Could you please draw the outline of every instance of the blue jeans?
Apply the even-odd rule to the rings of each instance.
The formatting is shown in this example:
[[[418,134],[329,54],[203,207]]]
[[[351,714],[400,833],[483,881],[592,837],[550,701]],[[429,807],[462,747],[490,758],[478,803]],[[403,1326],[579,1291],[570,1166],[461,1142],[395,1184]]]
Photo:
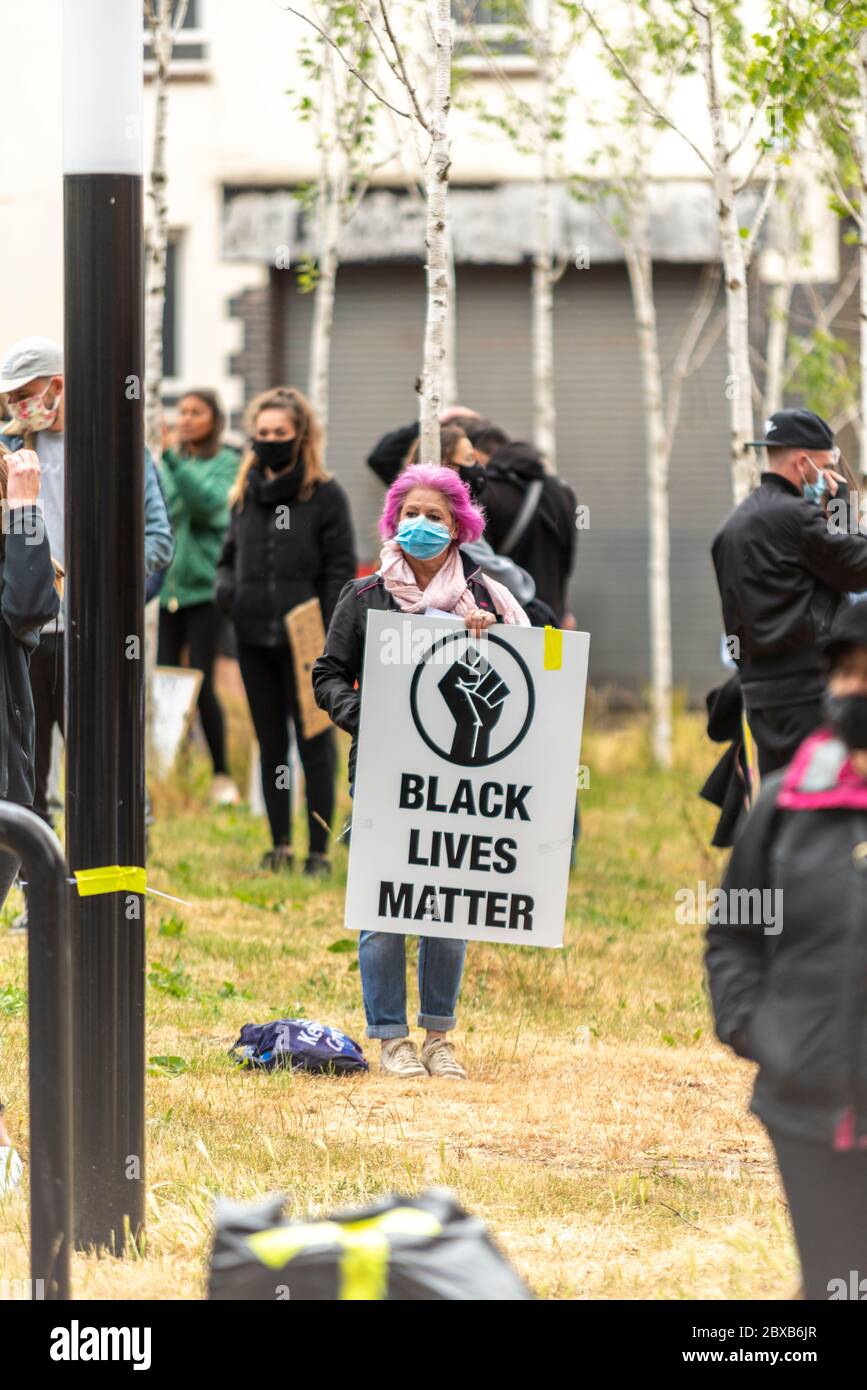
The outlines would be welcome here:
[[[408,1036],[405,935],[390,932],[366,931],[359,934],[359,961],[368,1037],[386,1039]],[[456,1028],[455,1010],[459,993],[466,950],[466,941],[441,938],[420,937],[418,961],[419,1012],[418,1027],[444,1032]]]
[[[359,965],[367,1024],[366,1037],[385,1039],[409,1036],[406,1016],[406,962],[405,935],[396,933],[368,931],[359,935]],[[420,937],[418,963],[419,1010],[417,1026],[434,1031],[451,1031],[456,1025],[455,1011],[459,994],[467,942],[460,940]],[[354,793],[354,784],[350,784],[350,798]]]

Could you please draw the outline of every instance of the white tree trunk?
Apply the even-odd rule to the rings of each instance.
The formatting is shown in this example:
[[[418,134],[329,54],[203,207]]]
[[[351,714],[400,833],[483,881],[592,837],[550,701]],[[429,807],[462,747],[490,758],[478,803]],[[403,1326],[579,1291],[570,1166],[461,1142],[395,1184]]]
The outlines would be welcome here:
[[[539,111],[540,117],[539,180],[537,188],[535,242],[531,287],[532,318],[533,437],[535,445],[552,471],[556,471],[556,422],[553,331],[554,277],[552,246],[552,181],[550,127],[552,9],[546,0],[539,16],[541,30],[537,46],[537,61],[539,68]]]
[[[457,377],[456,310],[456,278],[454,248],[450,223],[446,224],[446,272],[448,284],[448,311],[446,319],[445,344],[445,355],[443,365],[443,404],[446,409],[459,403],[459,395]]]
[[[329,406],[330,360],[338,260],[338,248],[345,192],[332,176],[325,179],[319,212],[320,222],[320,248],[318,260],[318,275],[315,292],[311,333],[310,366],[310,397],[323,429],[327,430]]]
[[[173,18],[175,27],[182,25],[188,0],[179,0],[175,15],[173,0],[151,0],[157,23],[150,29],[156,67],[154,84],[155,96],[155,117],[149,193],[152,204],[152,219],[148,244],[147,266],[145,378],[145,441],[157,461],[161,453],[163,358],[163,331],[166,285],[166,263],[168,240],[168,207],[166,193],[166,139],[168,104],[168,84],[174,38]]]
[[[630,240],[625,246],[639,350],[645,430],[645,451],[648,509],[648,567],[652,737],[653,760],[664,769],[672,766],[672,657],[670,573],[669,470],[670,457],[654,294],[646,190],[642,185],[632,209]]]
[[[765,387],[763,399],[764,419],[783,407],[787,344],[789,328],[789,315],[792,292],[792,282],[784,280],[771,285],[768,302],[768,320]]]
[[[450,161],[448,131],[450,95],[452,40],[450,0],[429,0],[430,18],[436,46],[434,88],[430,125],[430,150],[425,169],[426,204],[427,302],[420,404],[420,461],[439,463],[441,458],[439,416],[443,408],[443,366],[446,350],[449,304],[446,235],[448,170]]]
[[[532,273],[532,322],[533,436],[535,445],[552,470],[556,472],[556,425],[554,383],[553,323],[554,285],[551,245],[551,184],[545,171],[537,189],[537,212],[536,243]],[[547,166],[547,157],[543,155],[543,163]]]
[[[730,458],[734,499],[737,503],[748,494],[755,480],[755,457],[744,446],[753,437],[752,390],[749,343],[748,291],[744,247],[737,216],[734,185],[725,138],[725,121],[717,80],[710,13],[694,6],[712,135],[714,184],[726,296],[727,377],[725,391],[730,410]]]

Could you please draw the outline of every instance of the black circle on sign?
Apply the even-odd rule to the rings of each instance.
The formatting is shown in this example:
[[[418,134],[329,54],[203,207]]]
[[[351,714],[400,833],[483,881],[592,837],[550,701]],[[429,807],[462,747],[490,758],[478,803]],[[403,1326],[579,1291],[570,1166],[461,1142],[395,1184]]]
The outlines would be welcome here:
[[[526,716],[518,733],[505,748],[480,762],[471,765],[477,767],[488,766],[509,755],[525,737],[533,718],[535,707],[535,691],[530,671],[521,655],[507,643],[487,630],[486,640],[506,649],[521,671],[527,685],[528,705]],[[435,651],[447,642],[453,642],[468,634],[454,633],[439,639],[432,645],[424,660],[418,664],[411,683],[410,698],[411,713],[416,729],[427,746],[438,756],[457,766],[469,766],[452,758],[433,742],[422,724],[418,710],[417,691],[422,672]]]

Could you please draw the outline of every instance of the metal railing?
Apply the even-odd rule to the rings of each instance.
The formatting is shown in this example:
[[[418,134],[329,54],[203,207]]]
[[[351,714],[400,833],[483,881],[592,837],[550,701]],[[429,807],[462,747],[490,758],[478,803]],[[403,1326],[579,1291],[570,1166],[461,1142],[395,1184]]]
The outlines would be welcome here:
[[[31,1297],[67,1301],[70,1297],[70,1254],[72,1238],[72,1093],[71,948],[68,870],[59,842],[46,824],[31,811],[11,802],[0,801],[0,848],[19,856],[28,889],[28,965],[31,1229]]]

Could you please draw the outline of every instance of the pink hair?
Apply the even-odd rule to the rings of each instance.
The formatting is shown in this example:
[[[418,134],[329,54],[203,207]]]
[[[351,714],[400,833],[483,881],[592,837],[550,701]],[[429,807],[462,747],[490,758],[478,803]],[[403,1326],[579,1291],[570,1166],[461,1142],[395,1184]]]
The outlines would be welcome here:
[[[398,529],[400,512],[407,494],[415,488],[426,488],[442,494],[458,525],[457,544],[475,541],[482,535],[485,525],[484,511],[473,503],[469,489],[454,469],[421,463],[407,468],[400,474],[388,490],[379,523],[379,532],[383,539],[393,539]]]

